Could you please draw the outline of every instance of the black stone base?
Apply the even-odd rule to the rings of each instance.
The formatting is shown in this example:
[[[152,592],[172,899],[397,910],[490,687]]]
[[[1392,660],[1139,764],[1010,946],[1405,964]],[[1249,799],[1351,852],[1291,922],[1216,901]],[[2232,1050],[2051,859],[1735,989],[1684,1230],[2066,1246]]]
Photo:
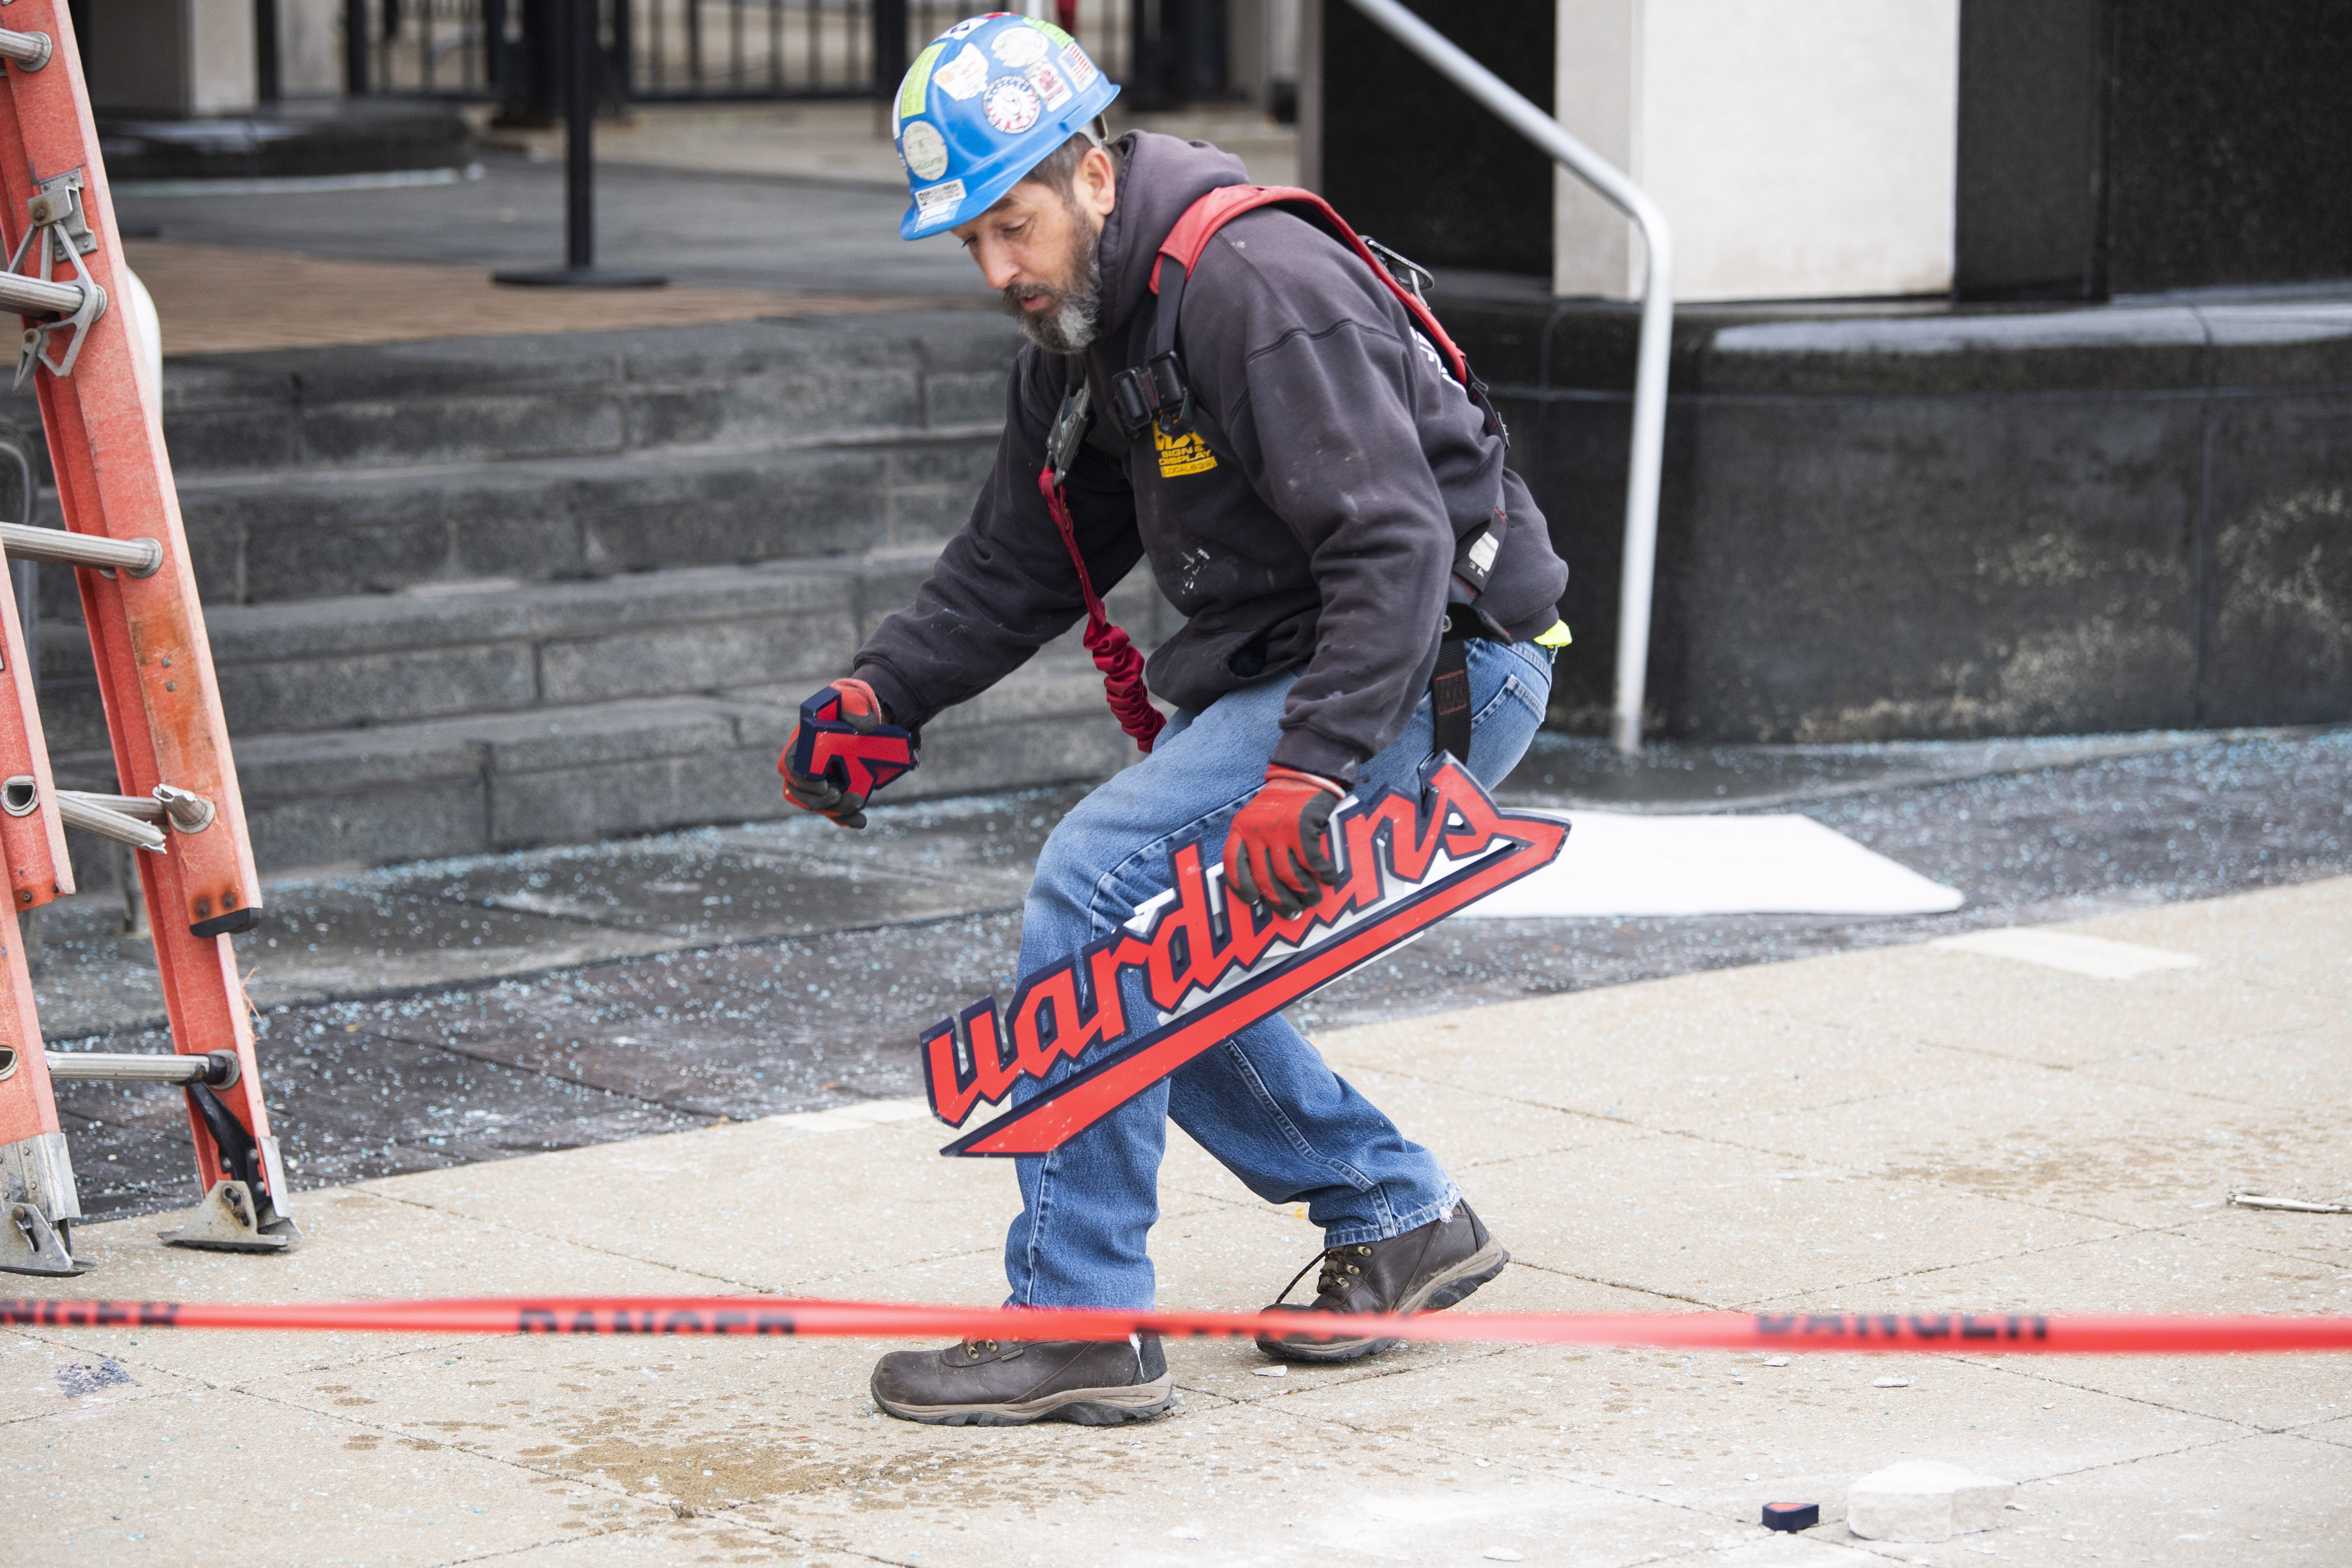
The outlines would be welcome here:
[[[1685,309],[1675,330],[1648,699],[1652,732],[1706,741],[1828,742],[2326,722],[2352,718],[2352,287],[2325,296],[2147,300],[2087,307],[1869,304]],[[1565,608],[1577,642],[1560,659],[1552,721],[1571,731],[1602,731],[1611,702],[1636,315],[1633,308],[1463,284],[1435,302],[1511,421],[1514,452],[1574,574]]]
[[[97,119],[101,149],[110,181],[338,176],[463,167],[475,156],[470,132],[463,118],[446,104],[427,101],[364,98],[268,105],[247,116],[215,119],[154,120],[100,110]]]

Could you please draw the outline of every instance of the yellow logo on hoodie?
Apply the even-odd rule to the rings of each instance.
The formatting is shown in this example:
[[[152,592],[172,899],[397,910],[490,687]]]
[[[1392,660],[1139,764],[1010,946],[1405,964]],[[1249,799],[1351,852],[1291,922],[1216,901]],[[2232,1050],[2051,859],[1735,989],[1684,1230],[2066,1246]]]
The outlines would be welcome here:
[[[1209,471],[1218,467],[1214,456],[1197,432],[1189,432],[1179,437],[1171,437],[1155,425],[1154,433],[1160,478],[1171,478]]]

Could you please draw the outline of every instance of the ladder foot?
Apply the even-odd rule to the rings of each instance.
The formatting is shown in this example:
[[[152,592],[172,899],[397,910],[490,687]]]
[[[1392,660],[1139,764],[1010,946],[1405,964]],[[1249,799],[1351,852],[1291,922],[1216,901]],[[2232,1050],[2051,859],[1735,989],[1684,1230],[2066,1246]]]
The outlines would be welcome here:
[[[72,1255],[71,1227],[80,1215],[67,1142],[63,1132],[46,1132],[0,1146],[0,1271],[57,1277],[85,1273],[96,1265],[77,1262]]]
[[[76,1260],[71,1255],[69,1222],[53,1222],[34,1205],[18,1203],[8,1205],[6,1225],[0,1226],[0,1271],[40,1276],[68,1277],[90,1271],[97,1265]]]
[[[291,1218],[279,1215],[257,1225],[255,1202],[250,1188],[242,1181],[224,1180],[215,1184],[202,1204],[189,1215],[180,1229],[158,1233],[164,1244],[198,1249],[245,1252],[282,1252],[289,1249],[302,1239]]]

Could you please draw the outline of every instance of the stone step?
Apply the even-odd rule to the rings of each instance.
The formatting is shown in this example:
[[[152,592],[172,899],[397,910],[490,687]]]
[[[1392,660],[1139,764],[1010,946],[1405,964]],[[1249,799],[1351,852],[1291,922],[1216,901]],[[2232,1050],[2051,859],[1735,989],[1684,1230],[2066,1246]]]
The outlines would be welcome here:
[[[384,593],[476,580],[555,581],[671,568],[862,554],[942,542],[966,518],[993,459],[1001,421],[939,426],[877,426],[745,443],[658,447],[610,454],[184,478],[178,494],[200,594],[208,608]]]
[[[209,608],[206,619],[223,702],[241,768],[257,756],[365,757],[364,777],[390,767],[404,790],[415,781],[384,759],[411,753],[414,765],[446,770],[449,746],[509,745],[540,757],[552,735],[587,740],[616,726],[622,753],[681,723],[697,734],[750,713],[782,711],[825,680],[846,672],[851,655],[883,616],[911,599],[929,570],[935,549],[835,560],[646,573],[593,582],[541,584]],[[51,754],[77,757],[92,787],[112,788],[102,712],[82,628],[56,622],[44,626],[40,707]],[[1060,713],[1092,721],[1100,684],[1082,654],[1043,656],[1020,678],[1055,696],[991,694],[997,712],[1012,701],[1032,726]],[[1076,777],[1051,742],[1037,739],[1038,761],[997,763],[1002,779],[976,762],[924,769],[931,787],[1058,782]],[[1139,569],[1110,594],[1113,613],[1145,648],[1174,630],[1176,616]],[[514,805],[497,842],[557,840],[565,833],[517,826],[541,808]],[[958,709],[939,731],[950,735],[973,721]],[[512,764],[534,773],[585,763]],[[617,752],[594,767],[644,762]]]
[[[166,364],[163,417],[178,478],[616,455],[668,447],[803,441],[877,430],[939,430],[1002,423],[1006,375],[1020,338],[1003,317],[984,311],[895,310],[845,315],[533,336],[465,338],[175,358]]]
[[[266,871],[336,864],[382,864],[777,818],[787,814],[775,765],[802,700],[820,681],[808,679],[694,695],[562,704],[322,733],[238,734],[234,742],[256,862]],[[1073,635],[1049,647],[992,691],[942,715],[925,731],[921,764],[882,797],[896,802],[1103,779],[1139,755],[1106,707],[1099,676]],[[56,756],[57,775],[66,787],[112,787],[111,754],[97,750]],[[78,875],[87,889],[112,885],[109,848],[77,835],[72,841]]]
[[[591,582],[459,585],[453,590],[206,607],[206,626],[231,737],[331,731],[771,685],[816,684],[847,671],[847,659],[883,616],[911,600],[929,570],[937,548],[825,561],[643,573]],[[79,624],[49,623],[43,627],[40,709],[52,752],[80,751],[106,743],[87,637]],[[1113,613],[1148,649],[1179,624],[1141,569],[1111,594]]]

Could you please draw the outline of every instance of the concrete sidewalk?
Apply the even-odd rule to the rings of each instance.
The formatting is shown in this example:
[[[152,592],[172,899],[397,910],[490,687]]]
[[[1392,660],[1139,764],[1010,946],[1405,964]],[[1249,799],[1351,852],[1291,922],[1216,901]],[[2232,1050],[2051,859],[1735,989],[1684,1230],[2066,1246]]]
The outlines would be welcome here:
[[[1226,1563],[1286,1561],[1811,1563],[2321,1563],[2339,1558],[2352,1516],[2352,1365],[2338,1358],[1996,1361],[1959,1356],[1845,1360],[1499,1348],[1401,1349],[1356,1367],[1273,1369],[1247,1345],[1176,1344],[1180,1411],[1138,1429],[934,1430],[875,1416],[864,1393],[875,1342],[504,1341],[12,1330],[0,1339],[0,1501],[9,1505],[11,1563],[236,1562]],[[2352,1310],[2352,1219],[2229,1207],[2232,1189],[2339,1200],[2348,1185],[2342,1127],[2352,1091],[2352,878],[2102,918],[2063,930],[2194,959],[2120,981],[1933,943],[1699,974],[1326,1034],[1326,1054],[1448,1161],[1517,1260],[1474,1310],[1666,1311],[1712,1308],[2338,1312]],[[942,1134],[914,1104],[882,1102],[315,1191],[298,1200],[307,1247],[278,1259],[163,1249],[151,1217],[84,1232],[102,1271],[54,1295],[281,1300],[490,1293],[761,1291],[839,1298],[992,1301],[1013,1191],[1004,1170],[935,1157]],[[1255,1308],[1317,1247],[1303,1219],[1255,1200],[1180,1136],[1171,1152],[1155,1246],[1168,1306]],[[2025,1483],[2005,1528],[1932,1547],[1857,1542],[1842,1526],[1847,1483],[1899,1458],[1948,1459]],[[1765,1500],[1820,1500],[1825,1523],[1801,1538],[1769,1537],[1754,1522]]]

